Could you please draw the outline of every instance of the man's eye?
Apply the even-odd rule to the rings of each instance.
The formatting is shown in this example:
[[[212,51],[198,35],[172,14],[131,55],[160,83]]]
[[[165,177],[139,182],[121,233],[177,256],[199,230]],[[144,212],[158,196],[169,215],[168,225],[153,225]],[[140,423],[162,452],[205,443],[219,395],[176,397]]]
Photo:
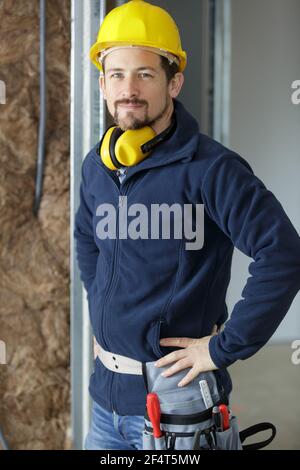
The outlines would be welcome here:
[[[111,75],[110,74],[110,78],[122,78],[123,76],[123,74],[121,73],[115,73]],[[151,79],[152,75],[151,74],[144,72],[142,73],[140,73],[139,76],[143,78],[148,78],[150,77]]]

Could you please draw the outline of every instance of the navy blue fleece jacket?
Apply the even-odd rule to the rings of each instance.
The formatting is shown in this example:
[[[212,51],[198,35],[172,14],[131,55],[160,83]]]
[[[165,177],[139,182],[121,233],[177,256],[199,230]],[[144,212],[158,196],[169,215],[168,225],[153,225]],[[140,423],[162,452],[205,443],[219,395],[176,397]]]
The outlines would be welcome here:
[[[76,240],[78,262],[83,282],[88,294],[90,317],[94,335],[103,349],[144,362],[158,359],[174,349],[161,347],[159,341],[161,337],[202,337],[210,334],[214,324],[221,325],[228,319],[228,313],[225,298],[230,276],[232,256],[234,246],[253,259],[249,267],[250,276],[242,292],[242,299],[236,303],[224,330],[210,340],[209,349],[214,363],[219,367],[225,390],[229,393],[232,387],[227,367],[239,359],[245,359],[256,353],[271,337],[284,317],[300,287],[300,238],[278,200],[254,174],[248,162],[239,155],[199,132],[198,124],[178,100],[174,100],[177,127],[173,135],[153,151],[152,155],[135,166],[129,168],[121,184],[115,172],[106,168],[99,157],[99,143],[89,153],[83,162],[80,204],[76,215],[74,236]],[[108,202],[119,212],[119,196],[127,196],[127,206],[140,202],[150,209],[150,204],[204,204],[204,244],[200,250],[186,250],[184,238],[156,239],[100,239],[97,235],[97,225],[101,218],[97,213],[98,206]],[[146,391],[142,376],[115,373],[105,368],[97,357],[90,383],[91,396],[101,405],[122,415],[144,414]]]

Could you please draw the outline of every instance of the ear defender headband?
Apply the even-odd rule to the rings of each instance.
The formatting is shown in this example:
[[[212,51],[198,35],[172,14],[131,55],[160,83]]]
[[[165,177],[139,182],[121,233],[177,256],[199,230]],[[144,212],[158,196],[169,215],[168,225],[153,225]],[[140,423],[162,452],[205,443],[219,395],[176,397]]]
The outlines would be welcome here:
[[[145,159],[157,145],[166,140],[172,135],[176,127],[176,121],[173,116],[170,126],[158,135],[156,135],[154,131],[150,126],[146,126],[140,129],[134,130],[128,130],[124,131],[117,126],[112,126],[107,129],[101,140],[99,147],[99,153],[103,162],[109,169],[114,170],[118,169],[123,166],[129,167],[137,164]]]

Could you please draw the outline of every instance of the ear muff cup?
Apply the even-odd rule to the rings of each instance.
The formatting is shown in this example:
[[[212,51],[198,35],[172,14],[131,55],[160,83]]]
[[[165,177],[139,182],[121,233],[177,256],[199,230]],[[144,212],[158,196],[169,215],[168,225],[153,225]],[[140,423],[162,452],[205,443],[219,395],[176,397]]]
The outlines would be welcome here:
[[[101,140],[99,147],[99,153],[104,164],[111,170],[115,170],[123,166],[129,167],[137,164],[146,158],[157,145],[166,140],[173,134],[176,128],[176,120],[174,116],[169,127],[160,133],[156,135],[155,131],[149,126],[146,126],[140,129],[123,131],[117,126],[112,126],[106,131]]]
[[[100,153],[103,163],[112,170],[116,170],[122,166],[131,166],[135,165],[146,158],[150,152],[143,152],[142,146],[152,140],[156,135],[154,131],[150,126],[146,126],[140,129],[123,131],[118,126],[111,126],[106,132],[100,144]]]
[[[128,130],[123,133],[118,139],[115,146],[115,153],[119,162],[124,166],[131,166],[135,165],[146,158],[151,152],[143,152],[142,146],[148,142],[156,136],[156,134],[152,128],[147,126],[137,130]]]
[[[116,170],[121,166],[116,159],[113,144],[121,134],[123,131],[119,127],[115,126],[110,126],[104,134],[101,140],[99,148],[99,153],[103,163],[105,164],[105,166],[112,170]]]
[[[115,148],[118,140],[124,132],[118,127],[114,127],[110,136],[109,143],[109,153],[111,160],[113,164],[116,168],[120,168],[122,165],[120,161],[118,159],[115,152]]]

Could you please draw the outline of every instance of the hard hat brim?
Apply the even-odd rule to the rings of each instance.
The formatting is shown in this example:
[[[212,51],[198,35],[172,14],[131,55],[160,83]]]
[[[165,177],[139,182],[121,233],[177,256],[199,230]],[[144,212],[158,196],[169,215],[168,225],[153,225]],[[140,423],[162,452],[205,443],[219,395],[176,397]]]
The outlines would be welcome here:
[[[123,42],[105,43],[101,43],[97,42],[90,48],[90,58],[94,65],[102,72],[103,72],[102,64],[99,60],[99,56],[102,51],[108,48],[116,46],[122,47],[122,46],[126,47],[132,45],[139,46],[143,47],[144,46],[153,48],[155,53],[155,49],[158,50],[157,45],[149,43],[144,42],[144,43],[135,44],[131,43],[131,44]],[[186,67],[187,61],[187,56],[185,51],[181,51],[180,54],[170,50],[164,49],[165,51],[170,53],[178,57],[179,61],[179,72],[183,72]]]

